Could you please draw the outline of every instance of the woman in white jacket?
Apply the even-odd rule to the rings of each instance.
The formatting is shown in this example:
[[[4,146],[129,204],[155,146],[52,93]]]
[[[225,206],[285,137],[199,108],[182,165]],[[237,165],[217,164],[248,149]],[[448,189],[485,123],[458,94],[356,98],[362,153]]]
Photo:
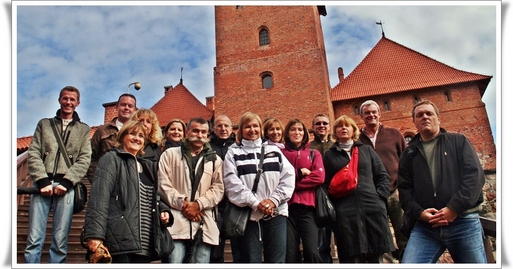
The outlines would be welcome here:
[[[237,134],[237,142],[229,148],[225,157],[224,168],[224,175],[225,193],[230,202],[242,207],[250,206],[253,210],[244,235],[236,240],[232,240],[231,245],[235,241],[241,253],[241,260],[236,262],[251,263],[262,263],[262,251],[265,263],[284,263],[286,255],[286,219],[288,215],[288,207],[287,202],[291,197],[295,184],[295,172],[293,167],[277,146],[262,143],[262,122],[258,115],[247,111],[240,119]],[[264,150],[263,172],[260,177],[255,194],[251,192],[259,164],[262,146]]]

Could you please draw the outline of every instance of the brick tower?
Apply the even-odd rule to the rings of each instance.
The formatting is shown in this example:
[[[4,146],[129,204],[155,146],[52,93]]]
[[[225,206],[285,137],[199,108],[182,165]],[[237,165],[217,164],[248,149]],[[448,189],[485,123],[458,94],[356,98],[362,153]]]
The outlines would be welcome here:
[[[272,116],[279,118],[285,124],[289,119],[299,118],[309,126],[314,114],[325,113],[333,120],[333,110],[330,98],[331,87],[328,74],[324,40],[321,25],[320,15],[326,16],[325,6],[215,6],[216,67],[214,69],[214,91],[213,106],[215,115],[226,114],[236,124],[243,113],[249,111],[257,113],[262,119]]]

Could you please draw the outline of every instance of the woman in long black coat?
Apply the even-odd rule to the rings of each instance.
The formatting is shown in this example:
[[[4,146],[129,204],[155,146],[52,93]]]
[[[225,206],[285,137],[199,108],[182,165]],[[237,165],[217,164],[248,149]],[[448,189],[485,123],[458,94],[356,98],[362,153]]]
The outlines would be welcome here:
[[[332,198],[336,211],[337,221],[332,225],[337,247],[338,256],[340,263],[380,263],[384,253],[395,250],[394,244],[389,226],[386,208],[386,204],[389,194],[389,178],[385,168],[372,147],[362,144],[359,140],[359,130],[353,119],[344,115],[334,122],[334,135],[336,142],[325,154],[323,158],[326,173],[325,184],[329,185],[337,172],[348,164],[351,153],[356,146],[359,150],[358,171],[358,184],[355,190],[341,198]]]

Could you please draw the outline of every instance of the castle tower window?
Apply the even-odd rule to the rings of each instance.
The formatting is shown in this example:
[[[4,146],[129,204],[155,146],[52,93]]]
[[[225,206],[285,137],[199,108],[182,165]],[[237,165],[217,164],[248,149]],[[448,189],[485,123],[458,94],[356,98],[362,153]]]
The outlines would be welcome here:
[[[390,102],[386,101],[384,103],[384,110],[386,111],[390,111],[390,108],[389,103]]]
[[[356,106],[355,105],[354,110],[355,115],[359,115],[360,113],[359,112],[359,108],[360,107]]]
[[[264,73],[261,77],[262,77],[262,88],[266,89],[268,88],[272,88],[273,86],[273,80],[272,75],[268,73]]]
[[[269,45],[270,41],[269,40],[269,33],[267,29],[261,29],[259,33],[259,42],[260,46],[262,46]]]

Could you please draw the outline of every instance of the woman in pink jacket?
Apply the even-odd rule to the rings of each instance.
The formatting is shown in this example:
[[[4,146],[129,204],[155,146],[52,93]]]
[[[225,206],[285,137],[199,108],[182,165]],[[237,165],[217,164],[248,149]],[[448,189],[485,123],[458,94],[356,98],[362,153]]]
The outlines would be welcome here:
[[[285,128],[284,133],[285,148],[281,149],[284,155],[295,168],[296,179],[295,188],[291,198],[288,202],[289,208],[289,215],[287,221],[287,240],[286,263],[321,263],[322,261],[317,247],[318,243],[318,233],[313,231],[317,231],[315,215],[315,199],[316,187],[324,182],[325,175],[322,157],[319,151],[308,148],[309,140],[306,125],[296,118],[288,122]],[[303,247],[303,257],[301,256],[300,245],[301,240]]]

